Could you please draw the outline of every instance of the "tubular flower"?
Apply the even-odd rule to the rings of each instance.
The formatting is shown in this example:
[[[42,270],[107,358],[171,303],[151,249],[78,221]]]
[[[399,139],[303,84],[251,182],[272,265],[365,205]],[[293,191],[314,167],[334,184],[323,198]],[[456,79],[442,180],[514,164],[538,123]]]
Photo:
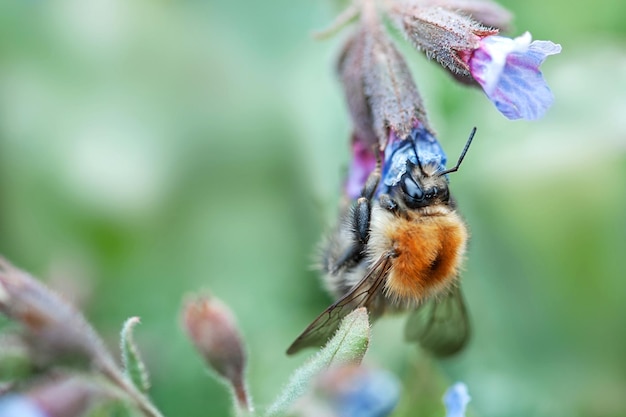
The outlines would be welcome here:
[[[478,48],[471,51],[463,51],[460,55],[461,59],[468,65],[472,76],[481,86],[488,97],[503,115],[510,119],[522,119],[533,120],[542,117],[555,99],[543,77],[539,67],[546,58],[561,51],[561,46],[550,41],[531,41],[531,34],[527,32],[521,36],[514,39],[498,36],[487,36],[481,39]]]
[[[352,158],[345,186],[345,192],[350,199],[355,199],[359,197],[364,186],[371,172],[375,169],[376,163],[376,157],[370,146],[369,147],[354,134],[352,144]]]
[[[507,27],[511,16],[493,2],[466,2],[458,0],[458,7],[452,7],[442,0],[429,0],[423,5],[400,4],[392,9],[393,20],[411,43],[428,57],[438,62],[445,68],[459,81],[466,84],[480,84],[488,97],[507,118],[533,120],[541,117],[552,104],[553,96],[538,68],[547,56],[559,53],[562,47],[549,41],[532,41],[530,33],[526,32],[521,36],[514,39],[498,36],[499,28]],[[481,3],[477,10],[470,10],[469,5]]]

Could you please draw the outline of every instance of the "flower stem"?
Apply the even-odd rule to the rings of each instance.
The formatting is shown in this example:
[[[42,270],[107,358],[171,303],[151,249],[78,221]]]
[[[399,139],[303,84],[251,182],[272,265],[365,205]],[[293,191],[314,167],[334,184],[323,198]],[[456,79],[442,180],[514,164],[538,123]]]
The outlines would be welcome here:
[[[333,36],[347,25],[357,17],[360,11],[354,4],[351,4],[343,11],[337,16],[329,26],[324,29],[317,31],[313,31],[312,36],[317,40],[325,40]]]
[[[153,405],[147,397],[143,394],[126,378],[121,373],[113,363],[99,363],[98,365],[100,372],[112,382],[116,386],[126,393],[135,404],[140,411],[147,417],[164,417],[162,413]]]

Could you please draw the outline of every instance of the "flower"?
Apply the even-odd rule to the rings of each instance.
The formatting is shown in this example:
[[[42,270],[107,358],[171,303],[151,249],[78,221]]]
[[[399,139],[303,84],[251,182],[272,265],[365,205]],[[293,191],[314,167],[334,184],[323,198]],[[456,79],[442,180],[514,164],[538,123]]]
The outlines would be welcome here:
[[[4,395],[0,400],[0,415],[7,417],[46,417],[46,415],[35,402],[23,395],[10,394],[8,395]]]
[[[428,58],[436,61],[456,75],[460,75],[471,79],[469,67],[462,57],[478,48],[482,38],[498,34],[498,29],[484,25],[460,10],[452,10],[436,6],[421,7],[407,3],[402,3],[394,7],[394,22],[402,30],[409,41],[419,50],[425,53]]]
[[[494,103],[500,112],[509,119],[522,119],[533,120],[542,117],[553,102],[553,95],[539,70],[540,66],[547,56],[559,53],[562,47],[550,41],[531,41],[531,34],[527,31],[522,36],[512,39],[495,35],[485,37],[481,39],[477,49],[460,54],[461,58],[468,64],[472,76],[481,86],[490,100]]]
[[[539,119],[553,103],[553,96],[538,68],[546,57],[561,52],[561,46],[549,41],[533,41],[529,32],[515,39],[498,36],[499,28],[506,28],[510,19],[509,12],[490,2],[467,2],[459,0],[454,4],[441,0],[425,0],[424,4],[418,6],[407,3],[396,6],[392,9],[393,20],[415,47],[450,71],[457,81],[467,84],[481,86],[488,97],[508,119]],[[470,7],[480,3],[480,8]]]
[[[400,395],[400,383],[394,375],[385,370],[353,365],[346,365],[337,367],[332,367],[318,376],[312,396],[308,402],[304,401],[300,403],[300,408],[309,408],[317,403],[319,409],[328,409],[323,415],[335,417],[385,417],[392,413],[398,403]],[[300,413],[299,416],[308,416],[321,415],[321,413]]]
[[[339,417],[383,417],[391,414],[399,400],[399,383],[393,375],[385,371],[361,368],[357,368],[336,382],[337,391],[331,393],[334,397],[332,401]]]
[[[383,153],[382,174],[380,187],[376,193],[391,193],[391,187],[395,186],[406,171],[408,161],[414,164],[418,163],[418,155],[421,166],[435,165],[439,171],[444,171],[447,160],[446,155],[436,137],[428,130],[424,124],[416,120],[410,134],[404,139],[400,139],[399,134],[390,128],[387,143]],[[352,158],[345,186],[345,193],[351,200],[355,200],[360,196],[369,176],[376,167],[377,160],[374,152],[357,136],[353,134],[352,145]]]
[[[468,388],[463,382],[457,382],[449,388],[444,395],[443,400],[446,407],[446,417],[465,417],[465,409],[471,398],[468,393]]]
[[[409,136],[405,139],[400,139],[394,130],[390,130],[388,145],[385,149],[380,192],[385,193],[390,193],[392,188],[400,181],[407,168],[407,162],[409,161],[413,164],[418,164],[418,155],[421,166],[435,165],[439,171],[444,171],[447,160],[446,155],[436,137],[420,122],[416,121],[414,127]]]
[[[359,197],[364,186],[371,172],[375,169],[376,163],[376,156],[369,146],[366,144],[355,135],[353,135],[352,148],[352,158],[345,186],[346,195],[351,199],[355,199]]]

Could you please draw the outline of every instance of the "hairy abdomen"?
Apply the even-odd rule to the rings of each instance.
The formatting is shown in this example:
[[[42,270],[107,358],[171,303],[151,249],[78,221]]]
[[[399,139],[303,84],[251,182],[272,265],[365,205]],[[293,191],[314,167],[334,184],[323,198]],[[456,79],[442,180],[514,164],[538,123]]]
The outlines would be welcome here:
[[[468,233],[464,223],[454,211],[446,207],[433,210],[427,215],[416,212],[409,213],[409,218],[400,218],[385,210],[377,207],[373,214],[370,241],[370,254],[374,259],[381,254],[390,251],[394,253],[393,265],[385,284],[386,297],[397,303],[415,303],[434,296],[455,283],[465,253]]]

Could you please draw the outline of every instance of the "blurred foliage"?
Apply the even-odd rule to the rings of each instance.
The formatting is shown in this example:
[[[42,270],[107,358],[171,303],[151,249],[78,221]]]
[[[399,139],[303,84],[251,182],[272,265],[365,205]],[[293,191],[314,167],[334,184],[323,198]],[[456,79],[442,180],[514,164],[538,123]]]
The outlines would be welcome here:
[[[227,415],[230,403],[223,386],[209,378],[182,332],[177,315],[183,295],[207,287],[234,308],[249,344],[251,389],[258,405],[267,404],[303,357],[285,358],[284,350],[303,327],[330,302],[310,267],[317,240],[333,222],[348,154],[349,120],[332,68],[345,32],[327,42],[313,42],[309,32],[327,25],[336,9],[330,2],[170,1],[74,0],[56,2],[11,0],[0,2],[0,253],[46,281],[80,306],[114,348],[119,327],[128,316],[141,316],[143,325],[136,338],[153,379],[152,397],[166,416]],[[456,158],[472,126],[479,126],[476,141],[451,186],[473,233],[464,281],[476,333],[468,350],[457,358],[438,364],[402,342],[402,318],[383,319],[374,327],[368,361],[393,370],[404,380],[404,391],[396,415],[442,416],[441,395],[452,380],[465,380],[473,397],[469,412],[481,416],[621,416],[626,414],[626,304],[622,303],[626,288],[626,48],[626,3],[618,0],[501,2],[516,14],[514,36],[529,29],[535,37],[561,43],[564,51],[542,68],[557,100],[541,122],[505,121],[479,91],[455,85],[445,73],[403,44],[439,137],[451,160]]]

